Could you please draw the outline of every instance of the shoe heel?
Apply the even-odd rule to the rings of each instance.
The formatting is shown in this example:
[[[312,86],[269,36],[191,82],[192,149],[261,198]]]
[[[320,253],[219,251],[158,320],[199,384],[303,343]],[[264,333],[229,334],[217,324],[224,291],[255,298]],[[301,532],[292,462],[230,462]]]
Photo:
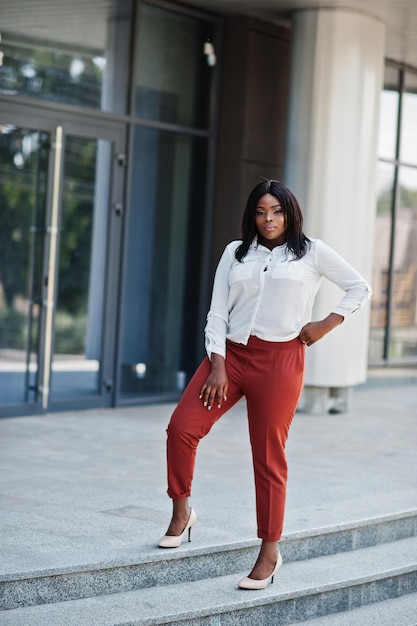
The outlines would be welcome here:
[[[191,542],[191,537],[192,527],[191,525],[188,529],[188,542]]]

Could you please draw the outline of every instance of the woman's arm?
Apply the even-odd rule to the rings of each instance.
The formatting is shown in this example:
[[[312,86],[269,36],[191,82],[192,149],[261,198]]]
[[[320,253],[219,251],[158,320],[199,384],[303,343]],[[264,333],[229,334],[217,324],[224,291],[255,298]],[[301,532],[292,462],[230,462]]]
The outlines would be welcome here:
[[[334,250],[322,241],[318,240],[316,243],[315,258],[315,266],[322,275],[342,289],[345,293],[338,305],[334,307],[332,313],[337,313],[345,320],[358,309],[364,306],[370,298],[372,294],[372,289],[358,271],[352,267],[349,263]]]
[[[324,319],[319,321],[307,323],[302,329],[299,336],[299,340],[309,346],[313,344],[320,339],[334,328],[342,323],[345,317],[335,313],[331,313]]]
[[[226,246],[217,267],[214,279],[210,309],[207,316],[207,321],[205,329],[205,345],[207,354],[210,360],[213,352],[225,357],[225,345],[228,320],[229,282],[229,274],[231,266],[234,260],[234,254],[236,249],[240,242],[236,241]]]
[[[322,320],[308,323],[300,330],[299,340],[307,345],[312,345],[341,323],[355,311],[363,306],[371,297],[372,289],[361,275],[345,260],[335,251],[321,241],[316,241],[315,264],[320,273],[332,282],[339,286],[345,293],[340,302],[328,316]]]
[[[216,401],[218,409],[227,398],[228,382],[225,365],[226,347],[225,348],[228,319],[229,277],[229,271],[234,259],[234,253],[240,242],[234,242],[226,247],[216,269],[214,281],[210,308],[205,329],[205,344],[208,357],[211,362],[211,371],[209,376],[200,391],[200,397],[209,411]]]

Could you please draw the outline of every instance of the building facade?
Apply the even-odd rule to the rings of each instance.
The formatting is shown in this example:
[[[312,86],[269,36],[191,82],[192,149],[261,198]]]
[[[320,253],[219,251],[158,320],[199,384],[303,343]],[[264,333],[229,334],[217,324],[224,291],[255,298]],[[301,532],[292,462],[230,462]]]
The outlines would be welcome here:
[[[415,363],[417,359],[417,53],[413,59],[412,39],[417,16],[412,0],[401,3],[410,20],[400,24],[393,17],[395,7],[381,16],[369,0],[369,11],[314,3],[299,10],[296,2],[192,2],[186,5],[156,0],[66,0],[2,0],[0,12],[0,414],[7,415],[177,399],[203,354],[203,333],[214,267],[226,242],[239,237],[241,215],[248,191],[262,177],[281,178],[294,190],[304,208],[307,234],[325,239],[362,272],[375,287],[372,307],[309,351],[306,376],[307,390],[348,388],[364,380],[368,363]],[[328,286],[320,292],[314,315],[328,310],[340,295]]]

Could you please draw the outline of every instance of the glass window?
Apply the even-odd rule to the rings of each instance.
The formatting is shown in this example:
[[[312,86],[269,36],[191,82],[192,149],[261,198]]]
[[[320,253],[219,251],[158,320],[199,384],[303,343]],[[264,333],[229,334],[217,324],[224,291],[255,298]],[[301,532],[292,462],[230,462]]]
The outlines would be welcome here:
[[[121,390],[122,396],[139,393],[180,391],[196,365],[195,348],[196,327],[199,322],[199,295],[201,287],[201,267],[203,255],[206,187],[207,140],[150,128],[136,127],[133,156],[134,160],[127,231],[127,270],[124,288],[122,331],[122,357]]]
[[[384,89],[381,93],[378,143],[378,157],[386,159],[395,159],[396,155],[397,122],[398,118],[399,94],[399,71],[388,66],[385,71],[385,76]]]
[[[402,162],[409,164],[417,165],[417,74],[406,73],[405,90],[403,95],[402,104],[401,134],[400,153],[400,158]]]
[[[388,292],[389,268],[390,242],[392,221],[393,190],[395,169],[394,165],[379,162],[377,173],[377,211],[374,240],[375,241],[372,283],[373,291],[371,314],[371,322],[369,355],[370,361],[377,361],[383,359],[384,353],[384,347],[387,318]]]
[[[415,360],[417,356],[417,73],[388,66],[385,73],[385,82],[381,100],[378,153],[381,160],[378,165],[377,202],[373,280],[374,296],[372,300],[369,361]],[[398,116],[401,101],[401,117]]]
[[[10,9],[13,0],[2,0],[0,7],[0,21],[2,32],[1,48],[4,53],[3,65],[0,69],[0,94],[20,95],[121,113],[126,111],[128,84],[128,67],[131,0],[114,0],[92,10],[88,3],[78,4],[75,12],[72,5],[59,0],[52,7],[51,3],[38,3],[32,20],[28,20],[23,10],[20,14]]]
[[[395,231],[394,263],[393,272],[394,270],[392,301],[392,318],[390,340],[390,358],[395,358],[417,357],[417,168],[406,167],[402,166],[399,170],[399,203]]]
[[[205,128],[209,127],[210,98],[213,75],[212,67],[215,63],[214,49],[205,47],[207,40],[213,45],[214,25],[210,22],[196,19],[149,5],[142,4],[139,14],[139,40],[137,52],[137,74],[135,80],[135,113],[139,117],[173,123],[186,126]]]
[[[47,191],[48,165],[50,134],[4,125],[0,128],[0,404],[14,404],[33,399],[33,392],[37,387],[37,348],[39,337],[42,295],[42,260],[44,251],[45,211]]]

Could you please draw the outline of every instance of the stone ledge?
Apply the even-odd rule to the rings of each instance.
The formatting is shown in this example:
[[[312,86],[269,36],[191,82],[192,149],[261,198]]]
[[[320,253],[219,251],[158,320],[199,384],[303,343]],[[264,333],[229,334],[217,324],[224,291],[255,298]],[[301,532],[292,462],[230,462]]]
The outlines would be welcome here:
[[[0,613],[0,625],[26,626],[31,623],[40,626],[55,626],[60,623],[69,626],[149,626],[160,624],[171,624],[177,626],[207,626],[212,625],[231,626],[237,623],[241,626],[256,624],[260,626],[274,624],[283,626],[341,611],[345,611],[414,592],[417,587],[417,538],[409,538],[386,544],[301,562],[285,564],[276,577],[274,584],[259,592],[247,592],[236,588],[239,576],[231,575],[169,585],[68,602],[22,608]]]
[[[82,565],[78,568],[74,568],[40,572],[22,572],[5,576],[0,584],[1,592],[0,609],[7,609],[72,600],[173,584],[180,580],[189,582],[236,573],[251,568],[258,552],[259,540],[221,545],[195,549],[186,543],[178,550],[170,551],[156,549],[129,561],[112,562]],[[316,558],[388,543],[417,535],[417,509],[360,521],[285,535],[281,542],[281,550],[286,563]]]

